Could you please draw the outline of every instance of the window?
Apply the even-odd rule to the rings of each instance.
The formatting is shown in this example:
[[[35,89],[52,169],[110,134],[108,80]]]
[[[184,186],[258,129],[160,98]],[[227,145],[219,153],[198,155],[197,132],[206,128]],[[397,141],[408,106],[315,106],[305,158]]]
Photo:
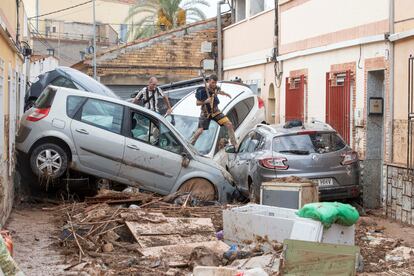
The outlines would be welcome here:
[[[235,3],[236,21],[237,22],[245,19],[246,17],[246,0],[236,0]]]
[[[54,98],[56,94],[56,89],[54,89],[50,87],[46,87],[42,92],[39,97],[36,101],[35,103],[35,107],[40,108],[50,108],[53,102]]]
[[[250,133],[244,138],[239,147],[239,148],[238,152],[241,153],[248,152],[249,145],[252,138],[252,136],[253,132]]]
[[[55,86],[64,87],[68,88],[77,89],[77,86],[70,80],[62,76],[59,76],[59,77],[52,81],[50,84]]]
[[[233,124],[234,125],[234,129],[236,129],[241,125],[252,109],[254,105],[254,98],[250,97],[236,104],[229,112],[227,116]]]
[[[266,2],[263,0],[250,0],[250,16],[252,16],[265,10],[264,2]]]
[[[133,112],[131,116],[131,134],[132,138],[145,142],[165,150],[179,154],[182,154],[183,148],[181,144],[176,138],[169,128],[162,123],[148,118],[148,117],[137,112]]]
[[[120,105],[100,100],[94,99],[88,99],[86,103],[83,105],[82,110],[80,117],[81,121],[95,126],[101,128],[108,130],[115,133],[121,133],[122,120],[123,116],[123,107]]]
[[[335,133],[331,132],[317,132],[313,133],[300,135],[291,135],[276,137],[273,140],[273,151],[281,153],[304,155],[312,153],[317,153],[321,154],[325,153],[334,152],[343,149],[346,145],[344,141]]]
[[[263,146],[264,137],[258,133],[254,131],[252,131],[246,136],[241,144],[240,143],[239,153],[247,152],[248,153],[254,152],[256,150],[260,147],[264,147]]]
[[[75,115],[77,111],[82,104],[86,98],[84,97],[73,96],[69,96],[67,99],[67,113],[68,117],[73,118]]]

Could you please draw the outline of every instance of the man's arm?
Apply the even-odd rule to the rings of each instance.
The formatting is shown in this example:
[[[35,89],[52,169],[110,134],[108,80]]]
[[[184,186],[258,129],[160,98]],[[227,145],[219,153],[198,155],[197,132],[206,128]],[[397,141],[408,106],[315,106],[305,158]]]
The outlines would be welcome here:
[[[144,92],[144,89],[141,89],[137,94],[133,101],[134,104],[138,104],[138,102],[140,98],[140,96],[141,98]]]
[[[221,90],[220,89],[217,93],[217,94],[229,97],[230,99],[231,97],[231,95]]]
[[[167,107],[167,110],[166,115],[167,115],[171,114],[172,110],[169,100],[168,96],[164,95],[163,98],[165,103]]]

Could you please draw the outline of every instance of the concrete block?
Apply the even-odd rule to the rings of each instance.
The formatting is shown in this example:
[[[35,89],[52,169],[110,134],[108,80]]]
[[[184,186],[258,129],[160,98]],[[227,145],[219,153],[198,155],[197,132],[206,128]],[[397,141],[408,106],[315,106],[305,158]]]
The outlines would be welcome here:
[[[412,198],[408,196],[403,196],[402,199],[402,209],[406,211],[411,211],[412,207]]]
[[[401,177],[398,177],[397,184],[397,188],[401,188],[402,190],[403,186],[403,182],[404,183]]]
[[[387,205],[391,204],[392,198],[392,187],[393,186],[389,185],[387,187]]]
[[[396,201],[398,205],[402,205],[402,198],[403,192],[402,194],[402,189],[397,188],[396,193]]]
[[[402,207],[398,205],[397,204],[396,210],[396,214],[395,219],[397,220],[401,220],[402,218]]]
[[[409,196],[413,195],[412,194],[412,183],[408,181],[407,180],[404,184],[403,194]]]
[[[397,188],[393,187],[392,188],[392,193],[391,193],[392,195],[392,199],[396,199],[397,195]]]
[[[202,266],[198,266],[194,268],[193,273],[194,276],[233,276],[237,274],[238,272],[237,268],[227,267],[212,267]]]
[[[408,212],[403,210],[402,213],[402,215],[401,218],[402,216],[401,221],[404,223],[408,223]]]

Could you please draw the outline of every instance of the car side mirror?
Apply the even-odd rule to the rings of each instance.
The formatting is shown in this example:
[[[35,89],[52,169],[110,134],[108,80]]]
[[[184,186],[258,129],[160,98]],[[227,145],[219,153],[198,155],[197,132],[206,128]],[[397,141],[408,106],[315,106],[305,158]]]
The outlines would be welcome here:
[[[234,145],[229,145],[225,147],[225,152],[228,153],[232,153],[232,154],[236,153],[236,149]]]
[[[188,166],[190,162],[190,158],[188,154],[189,153],[184,152],[181,154],[182,158],[182,162],[181,164],[183,168],[189,167]]]

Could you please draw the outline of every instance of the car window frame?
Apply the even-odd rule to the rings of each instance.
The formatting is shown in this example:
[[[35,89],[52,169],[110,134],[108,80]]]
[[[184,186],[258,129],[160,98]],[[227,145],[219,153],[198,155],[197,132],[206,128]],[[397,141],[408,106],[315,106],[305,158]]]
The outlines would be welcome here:
[[[54,79],[49,82],[49,85],[53,85],[54,86],[66,88],[73,89],[77,89],[78,85],[76,85],[74,81],[71,79],[63,75],[59,75],[54,78]],[[73,85],[74,87],[63,86],[54,84],[54,82],[58,80],[59,79],[63,79],[67,81],[70,81]]]
[[[234,104],[229,110],[226,114],[226,115],[230,120],[232,123],[234,127],[234,130],[236,130],[244,123],[246,119],[249,115],[253,109],[254,105],[254,96],[249,96],[245,98]],[[245,104],[249,111],[247,113],[242,120],[239,119],[236,107],[242,104]],[[235,120],[235,122],[231,121],[231,118],[230,113],[231,113],[234,112],[235,114],[235,119],[237,119],[237,123]],[[251,108],[250,105],[247,104],[247,100],[252,100],[253,102],[253,104]]]
[[[124,116],[125,127],[124,128],[124,136],[133,140],[144,143],[150,146],[155,147],[162,150],[176,154],[181,156],[182,154],[187,152],[187,150],[180,139],[178,139],[174,132],[164,123],[158,119],[144,112],[134,108],[128,107],[128,108],[127,112],[126,110],[127,116]],[[151,144],[149,141],[146,141],[133,137],[131,131],[131,120],[130,120],[132,113],[138,113],[143,116],[149,119],[151,123],[154,123],[158,128],[160,131],[160,125],[163,124],[170,132],[172,136],[181,146],[181,152],[179,153],[160,147],[161,146]]]
[[[122,135],[123,135],[124,130],[125,112],[125,106],[120,104],[116,103],[106,100],[96,98],[84,97],[86,98],[82,104],[78,109],[76,113],[73,118],[74,120],[99,128],[115,134]],[[89,100],[95,100],[105,102],[116,105],[121,106],[123,110],[122,113],[121,125],[119,133],[108,129],[99,125],[94,124],[90,122],[86,122],[81,120],[81,117],[82,111],[85,105]]]
[[[77,114],[80,109],[81,108],[82,108],[84,103],[85,103],[88,98],[84,96],[70,95],[66,97],[66,115],[70,118],[74,119],[75,118]],[[76,107],[72,115],[68,113],[69,102],[70,98],[80,98],[81,100],[80,104]]]

